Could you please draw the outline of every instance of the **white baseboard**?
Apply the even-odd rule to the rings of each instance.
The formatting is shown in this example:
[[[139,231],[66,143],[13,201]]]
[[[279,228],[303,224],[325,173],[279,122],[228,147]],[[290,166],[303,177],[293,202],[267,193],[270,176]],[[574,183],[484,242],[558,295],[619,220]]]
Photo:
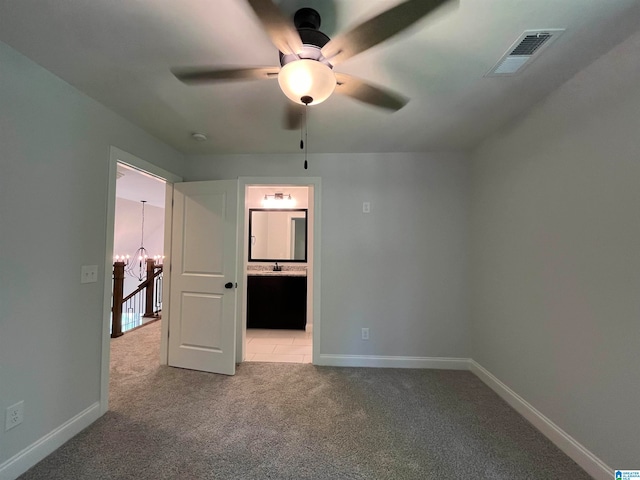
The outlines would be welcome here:
[[[95,421],[100,417],[100,401],[95,403],[31,445],[9,459],[0,465],[0,480],[13,480],[50,454]]]
[[[401,368],[436,369],[469,370],[469,359],[465,358],[429,357],[384,356],[352,355],[342,355],[320,354],[317,365],[326,366],[353,367]]]
[[[474,360],[470,360],[470,370],[501,397],[568,456],[584,469],[588,474],[598,480],[612,480],[614,470],[608,466],[582,445],[497,378]]]

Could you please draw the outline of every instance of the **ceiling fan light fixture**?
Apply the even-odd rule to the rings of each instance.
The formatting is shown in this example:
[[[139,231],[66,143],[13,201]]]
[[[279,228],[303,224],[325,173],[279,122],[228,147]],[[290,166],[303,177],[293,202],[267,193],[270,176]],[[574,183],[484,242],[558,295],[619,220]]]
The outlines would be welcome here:
[[[278,81],[283,92],[287,97],[296,103],[314,105],[318,104],[326,100],[333,92],[336,86],[336,80],[335,75],[329,66],[316,60],[304,59],[300,59],[288,63],[282,67],[278,75]],[[309,102],[305,97],[309,97],[313,100]]]

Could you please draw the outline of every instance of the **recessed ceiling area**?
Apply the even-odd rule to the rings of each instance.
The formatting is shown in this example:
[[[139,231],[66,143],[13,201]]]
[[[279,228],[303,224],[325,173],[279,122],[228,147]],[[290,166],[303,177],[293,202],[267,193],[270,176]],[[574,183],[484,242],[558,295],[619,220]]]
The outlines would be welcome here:
[[[523,114],[568,79],[637,30],[640,7],[639,0],[453,0],[402,33],[335,67],[336,71],[365,79],[373,84],[401,93],[410,100],[404,108],[392,113],[340,95],[332,95],[322,104],[308,107],[309,153],[358,152],[411,152],[470,149]],[[269,153],[299,153],[300,131],[283,129],[286,99],[276,80],[219,83],[199,86],[185,85],[170,72],[172,68],[199,66],[236,68],[279,65],[278,53],[246,0],[209,0],[110,2],[75,0],[23,0],[0,3],[0,39],[54,74],[163,141],[186,154]],[[400,3],[396,0],[273,0],[289,16],[301,7],[314,7],[322,17],[321,31],[332,37]],[[564,33],[515,76],[486,76],[525,30],[564,29]],[[206,135],[208,141],[196,142],[192,137],[194,131]]]

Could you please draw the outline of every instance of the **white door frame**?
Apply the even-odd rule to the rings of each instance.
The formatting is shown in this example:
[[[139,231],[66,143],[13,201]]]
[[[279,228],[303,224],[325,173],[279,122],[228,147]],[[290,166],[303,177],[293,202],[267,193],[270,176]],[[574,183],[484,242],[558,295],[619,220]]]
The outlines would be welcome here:
[[[111,145],[110,150],[108,177],[107,215],[106,234],[106,248],[104,270],[103,321],[100,390],[100,415],[106,413],[108,409],[110,364],[110,327],[112,296],[113,257],[114,242],[116,191],[116,179],[117,163],[119,162],[160,178],[166,181],[167,189],[167,195],[173,195],[173,183],[182,181],[182,178],[174,174]],[[166,340],[163,336],[163,342],[161,346],[161,358],[166,359]],[[165,255],[167,255],[166,249],[167,235],[167,214],[165,210]],[[163,312],[162,327],[164,333],[167,322]],[[164,285],[165,289],[169,290],[169,285]],[[168,305],[163,305],[163,308],[168,308]],[[164,357],[162,352],[164,347]]]
[[[321,321],[321,193],[321,177],[239,177],[238,200],[239,217],[238,222],[238,241],[242,241],[242,248],[238,248],[238,288],[239,292],[237,310],[238,314],[237,327],[236,362],[241,363],[244,359],[244,352],[246,337],[246,270],[248,262],[248,243],[245,238],[245,224],[247,220],[246,196],[247,186],[266,186],[270,185],[287,186],[302,186],[313,187],[313,213],[309,218],[313,226],[313,246],[312,255],[308,262],[311,266],[312,276],[307,279],[308,287],[312,288],[312,312],[313,318],[312,344],[313,364],[319,364],[320,357]]]

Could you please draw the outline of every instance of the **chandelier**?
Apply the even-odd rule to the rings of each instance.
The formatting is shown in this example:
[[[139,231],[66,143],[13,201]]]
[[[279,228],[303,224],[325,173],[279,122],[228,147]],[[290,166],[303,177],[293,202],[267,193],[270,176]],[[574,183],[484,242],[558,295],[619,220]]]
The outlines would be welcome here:
[[[141,233],[141,237],[140,246],[131,257],[132,261],[127,262],[125,269],[125,273],[130,276],[138,279],[138,281],[142,281],[146,275],[146,261],[148,257],[148,253],[144,245],[144,232],[145,208],[146,200],[142,200]]]

